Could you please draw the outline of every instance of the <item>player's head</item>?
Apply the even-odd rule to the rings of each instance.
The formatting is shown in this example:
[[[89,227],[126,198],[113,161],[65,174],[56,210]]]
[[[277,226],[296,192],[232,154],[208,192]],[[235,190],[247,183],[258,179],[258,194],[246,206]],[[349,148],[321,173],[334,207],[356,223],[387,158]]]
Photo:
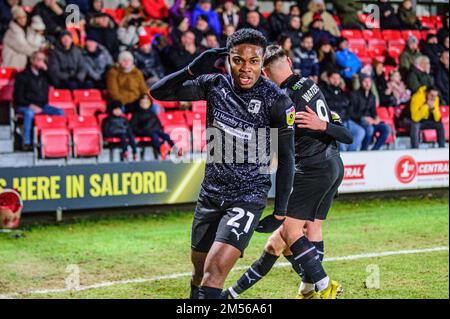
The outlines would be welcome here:
[[[237,31],[227,39],[227,48],[229,51],[229,56],[230,72],[233,78],[235,85],[243,89],[249,89],[253,87],[261,75],[263,64],[264,53],[267,45],[267,40],[261,32],[251,29],[241,29]]]
[[[264,70],[263,68],[264,75],[268,77],[272,81],[276,84],[279,85],[287,79],[292,73],[292,63],[291,59],[287,56],[286,52],[281,46],[277,45],[270,45],[266,50],[264,58]]]

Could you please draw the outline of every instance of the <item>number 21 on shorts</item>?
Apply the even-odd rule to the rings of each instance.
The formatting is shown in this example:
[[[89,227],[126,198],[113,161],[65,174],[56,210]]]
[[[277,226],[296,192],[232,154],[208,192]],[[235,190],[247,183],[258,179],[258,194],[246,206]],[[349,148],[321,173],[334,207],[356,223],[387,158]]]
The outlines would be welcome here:
[[[232,211],[237,213],[237,215],[231,218],[227,223],[227,225],[239,229],[241,225],[240,220],[247,216],[248,218],[247,222],[243,230],[246,233],[248,233],[253,222],[255,215],[252,213],[241,208],[237,207],[233,208],[232,207]]]

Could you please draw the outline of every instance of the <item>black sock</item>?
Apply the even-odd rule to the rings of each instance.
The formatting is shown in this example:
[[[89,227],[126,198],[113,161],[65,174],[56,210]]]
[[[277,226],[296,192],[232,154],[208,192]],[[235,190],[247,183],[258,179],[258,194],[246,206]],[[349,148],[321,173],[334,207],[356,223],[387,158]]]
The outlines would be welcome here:
[[[260,258],[252,264],[252,265],[242,276],[230,290],[230,293],[233,294],[233,298],[237,297],[235,294],[239,295],[250,288],[263,278],[272,268],[279,257],[264,251]]]
[[[286,259],[291,263],[292,267],[297,274],[302,277],[303,276],[303,272],[299,264],[299,263],[296,262],[294,258],[294,255],[289,255],[291,256],[285,256]]]
[[[191,288],[190,295],[190,299],[199,299],[199,287],[194,285],[191,281]]]
[[[312,283],[316,283],[327,277],[327,275],[323,267],[318,254],[315,246],[304,236],[300,237],[290,248],[293,253],[295,262],[303,269],[305,275],[312,279]]]
[[[204,286],[200,286],[199,289],[199,298],[197,299],[221,299],[221,297],[222,289]]]
[[[317,253],[318,253],[320,262],[322,262],[324,257],[324,242],[322,241],[318,242],[310,242],[316,247]],[[304,273],[302,275],[302,281],[306,283],[313,283],[313,280],[308,276]]]

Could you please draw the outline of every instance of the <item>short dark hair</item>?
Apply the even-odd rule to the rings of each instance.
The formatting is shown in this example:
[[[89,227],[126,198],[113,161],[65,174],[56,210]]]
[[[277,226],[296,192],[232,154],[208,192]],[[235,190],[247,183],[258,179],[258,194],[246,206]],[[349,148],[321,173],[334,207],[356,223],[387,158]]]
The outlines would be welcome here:
[[[266,67],[273,62],[277,60],[288,56],[287,55],[286,53],[280,45],[271,45],[267,47],[264,57],[264,61],[263,66]]]
[[[301,41],[303,41],[307,38],[311,38],[314,39],[311,33],[310,32],[306,32],[308,33],[305,33],[301,39]]]
[[[243,44],[249,44],[259,46],[265,50],[267,46],[267,40],[263,34],[259,31],[252,29],[248,28],[244,28],[237,31],[230,36],[227,40],[227,44],[226,46],[228,50],[238,45]]]
[[[332,69],[327,72],[327,77],[331,77],[332,75],[337,74],[341,75],[340,71],[336,69]]]
[[[426,91],[426,93],[428,93],[432,91],[438,91],[439,93],[439,89],[434,85],[429,85],[431,86],[427,86]]]

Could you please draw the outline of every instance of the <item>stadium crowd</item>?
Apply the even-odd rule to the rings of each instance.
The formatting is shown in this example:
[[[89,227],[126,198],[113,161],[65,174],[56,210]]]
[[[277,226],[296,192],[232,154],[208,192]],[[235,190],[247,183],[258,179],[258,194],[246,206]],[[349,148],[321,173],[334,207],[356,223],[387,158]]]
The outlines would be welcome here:
[[[175,0],[171,8],[162,0],[130,0],[127,5],[114,10],[104,8],[103,0],[68,0],[64,3],[56,0],[42,0],[32,8],[21,6],[21,0],[0,0],[0,42],[2,46],[1,66],[18,69],[14,87],[14,103],[16,112],[23,115],[24,127],[23,143],[25,151],[33,147],[32,128],[35,114],[64,115],[57,105],[49,105],[48,94],[50,86],[57,89],[99,89],[106,93],[109,116],[119,118],[106,121],[103,130],[104,136],[117,137],[121,140],[124,158],[129,143],[136,152],[135,134],[152,137],[154,148],[159,151],[164,140],[173,146],[169,136],[164,133],[157,115],[163,110],[157,101],[148,101],[146,95],[150,86],[165,75],[184,67],[205,50],[225,45],[227,37],[240,28],[252,28],[261,31],[271,42],[280,44],[291,58],[294,70],[318,83],[324,92],[329,107],[341,115],[346,126],[354,137],[353,145],[341,145],[341,151],[378,150],[385,145],[394,128],[378,117],[377,108],[383,105],[396,115],[396,122],[409,127],[412,148],[419,147],[421,129],[436,130],[439,147],[445,147],[445,131],[441,119],[440,106],[449,105],[449,13],[442,19],[442,28],[430,31],[423,40],[418,38],[413,31],[407,39],[403,50],[396,59],[385,50],[380,56],[364,59],[352,49],[352,41],[343,30],[363,31],[367,28],[360,18],[362,4],[356,1],[332,0],[334,12],[328,12],[325,0],[299,1],[287,8],[283,1],[274,1],[274,10],[270,13],[260,12],[258,0],[235,1],[231,0]],[[387,0],[374,1],[380,8],[380,30],[426,30],[412,9],[412,0],[404,0],[396,11]],[[73,21],[65,5],[77,4],[82,12],[79,21]],[[129,114],[128,120],[122,114]]]

